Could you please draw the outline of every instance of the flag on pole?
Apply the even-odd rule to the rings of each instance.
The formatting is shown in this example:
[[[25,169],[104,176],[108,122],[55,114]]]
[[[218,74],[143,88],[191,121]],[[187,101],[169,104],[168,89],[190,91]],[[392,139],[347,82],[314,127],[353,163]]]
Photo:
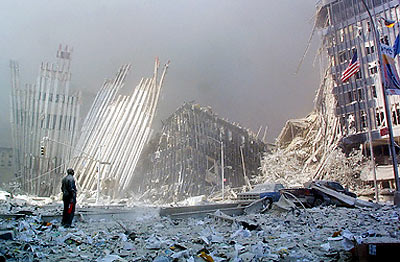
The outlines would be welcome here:
[[[396,21],[392,20],[386,19],[383,17],[380,18],[384,21],[384,25],[389,28],[391,28],[395,25]]]
[[[395,66],[394,57],[394,52],[393,47],[382,44],[380,44],[381,51],[382,55],[383,77],[383,83],[387,94],[390,95],[400,95],[400,79]]]
[[[342,73],[341,80],[343,82],[347,81],[351,76],[357,73],[360,69],[360,64],[358,60],[357,51],[356,49],[353,56],[353,57],[350,63],[344,72]]]
[[[400,32],[396,38],[395,42],[393,46],[394,56],[395,59],[396,55],[400,53]]]

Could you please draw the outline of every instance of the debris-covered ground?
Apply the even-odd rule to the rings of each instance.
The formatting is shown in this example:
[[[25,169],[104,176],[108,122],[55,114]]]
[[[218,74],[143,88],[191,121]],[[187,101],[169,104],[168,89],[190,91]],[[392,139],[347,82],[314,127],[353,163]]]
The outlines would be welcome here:
[[[281,211],[275,208],[263,214],[256,214],[241,216],[236,218],[258,227],[251,226],[247,228],[215,218],[191,219],[173,221],[158,215],[158,209],[149,207],[130,207],[133,211],[129,217],[114,219],[110,216],[95,220],[86,217],[83,221],[78,214],[73,228],[64,229],[57,220],[45,224],[41,219],[42,211],[49,214],[55,212],[61,215],[61,206],[34,207],[26,204],[20,205],[2,200],[1,214],[16,213],[34,214],[18,219],[1,217],[0,222],[1,233],[0,246],[0,256],[7,261],[174,261],[347,261],[352,257],[349,251],[353,246],[353,240],[360,242],[371,238],[400,240],[400,210],[391,206],[386,206],[374,209],[346,208],[330,206],[289,211]]]

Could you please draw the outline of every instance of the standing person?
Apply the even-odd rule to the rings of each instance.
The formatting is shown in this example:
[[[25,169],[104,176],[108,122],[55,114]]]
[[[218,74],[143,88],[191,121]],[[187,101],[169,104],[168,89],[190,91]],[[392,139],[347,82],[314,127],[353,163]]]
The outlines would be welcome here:
[[[65,176],[62,180],[62,185],[61,190],[62,188],[64,206],[62,222],[62,226],[67,227],[71,227],[72,221],[74,216],[76,201],[76,193],[77,191],[74,178],[73,176],[74,174],[74,170],[70,167],[67,171],[67,176]]]

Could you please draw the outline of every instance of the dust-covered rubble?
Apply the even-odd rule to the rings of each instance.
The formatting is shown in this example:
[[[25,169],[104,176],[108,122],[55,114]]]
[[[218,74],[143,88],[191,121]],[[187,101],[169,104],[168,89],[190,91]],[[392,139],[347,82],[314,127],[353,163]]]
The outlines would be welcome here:
[[[72,228],[64,229],[56,219],[48,224],[41,221],[40,208],[36,207],[36,215],[18,219],[14,218],[0,219],[0,232],[13,232],[11,238],[0,239],[0,255],[8,261],[128,261],[331,261],[348,261],[351,256],[350,251],[356,241],[360,243],[365,240],[379,239],[400,240],[400,209],[390,206],[385,206],[374,209],[368,208],[349,208],[329,206],[309,209],[294,209],[288,212],[279,210],[274,208],[266,213],[244,215],[237,219],[258,225],[257,230],[249,230],[241,225],[210,217],[201,219],[172,220],[158,215],[158,208],[140,207],[133,208],[132,217],[122,219],[80,220],[78,216]],[[52,210],[61,214],[58,209]]]

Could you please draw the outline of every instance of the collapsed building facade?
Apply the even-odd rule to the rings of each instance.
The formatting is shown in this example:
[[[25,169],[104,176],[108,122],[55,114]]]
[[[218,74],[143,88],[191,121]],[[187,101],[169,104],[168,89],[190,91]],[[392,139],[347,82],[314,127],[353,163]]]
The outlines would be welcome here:
[[[378,165],[391,165],[392,163],[388,147],[387,123],[386,118],[391,117],[395,140],[398,144],[400,140],[400,97],[396,95],[388,96],[392,116],[385,116],[384,99],[382,89],[382,81],[379,76],[378,53],[370,18],[361,0],[324,0],[317,4],[316,28],[320,30],[322,38],[322,50],[325,61],[325,68],[328,68],[328,76],[332,78],[332,91],[335,97],[335,114],[339,120],[339,131],[342,137],[341,143],[346,148],[356,147],[360,145],[364,145],[364,155],[370,158],[369,133],[371,137],[374,159]],[[384,26],[385,19],[397,22],[400,16],[399,2],[388,0],[365,0],[368,8],[374,19],[380,35],[380,45],[392,47],[399,32],[398,25],[391,27]],[[353,56],[354,52],[357,52],[361,70],[346,82],[340,80],[342,74],[345,70]],[[377,178],[393,188],[394,176],[389,176],[378,167]],[[368,182],[373,180],[372,171],[368,169],[363,179]],[[399,61],[396,57],[396,70],[399,70]]]
[[[163,122],[163,127],[157,143],[153,145],[154,149],[149,151],[143,157],[143,163],[149,163],[146,167],[141,168],[143,178],[140,191],[155,194],[166,201],[179,200],[187,197],[213,193],[222,190],[222,185],[227,188],[235,188],[250,184],[250,180],[257,175],[262,155],[266,150],[266,145],[250,131],[220,118],[208,107],[202,107],[193,103],[184,103],[176,112]]]
[[[378,56],[370,18],[361,0],[324,0],[317,3],[317,13],[313,32],[319,29],[322,40],[319,56],[323,70],[321,84],[316,94],[313,111],[303,119],[289,120],[277,139],[277,148],[273,154],[266,155],[262,162],[262,175],[256,180],[260,182],[269,181],[280,181],[288,185],[301,184],[311,180],[332,180],[337,181],[359,192],[374,184],[374,172],[376,172],[377,180],[382,182],[380,186],[394,187],[394,178],[387,142],[388,135],[383,132],[387,127],[381,81],[379,77]],[[365,0],[371,13],[377,22],[377,28],[382,36],[381,42],[390,48],[399,32],[398,27],[387,28],[384,24],[384,19],[398,21],[400,12],[398,1],[378,0]],[[395,140],[400,141],[399,96],[389,96]],[[360,70],[347,81],[341,81],[342,74],[350,63],[355,52],[357,52]],[[373,161],[367,162],[371,157],[370,144],[372,145]],[[398,69],[398,57],[395,68]],[[379,167],[375,168],[374,160]]]
[[[75,169],[77,183],[81,191],[91,192],[96,191],[112,197],[117,197],[127,189],[132,179],[140,155],[152,132],[151,126],[157,107],[165,75],[168,67],[167,62],[160,75],[159,70],[160,65],[157,57],[155,62],[153,78],[142,78],[130,96],[118,93],[125,84],[126,77],[131,67],[127,65],[122,66],[114,79],[106,80],[97,95],[88,114],[83,123],[80,136],[70,165]]]
[[[70,67],[72,49],[60,46],[57,52],[57,63],[41,63],[39,74],[35,84],[26,84],[23,88],[20,84],[19,65],[14,61],[10,62],[12,84],[11,95],[11,121],[14,157],[14,166],[16,170],[16,174],[26,192],[37,195],[48,196],[59,191],[59,184],[64,174],[65,164],[71,157],[71,147],[75,142],[78,123],[80,94],[71,94],[70,87],[71,76]],[[58,142],[50,142],[43,145],[44,136]]]

